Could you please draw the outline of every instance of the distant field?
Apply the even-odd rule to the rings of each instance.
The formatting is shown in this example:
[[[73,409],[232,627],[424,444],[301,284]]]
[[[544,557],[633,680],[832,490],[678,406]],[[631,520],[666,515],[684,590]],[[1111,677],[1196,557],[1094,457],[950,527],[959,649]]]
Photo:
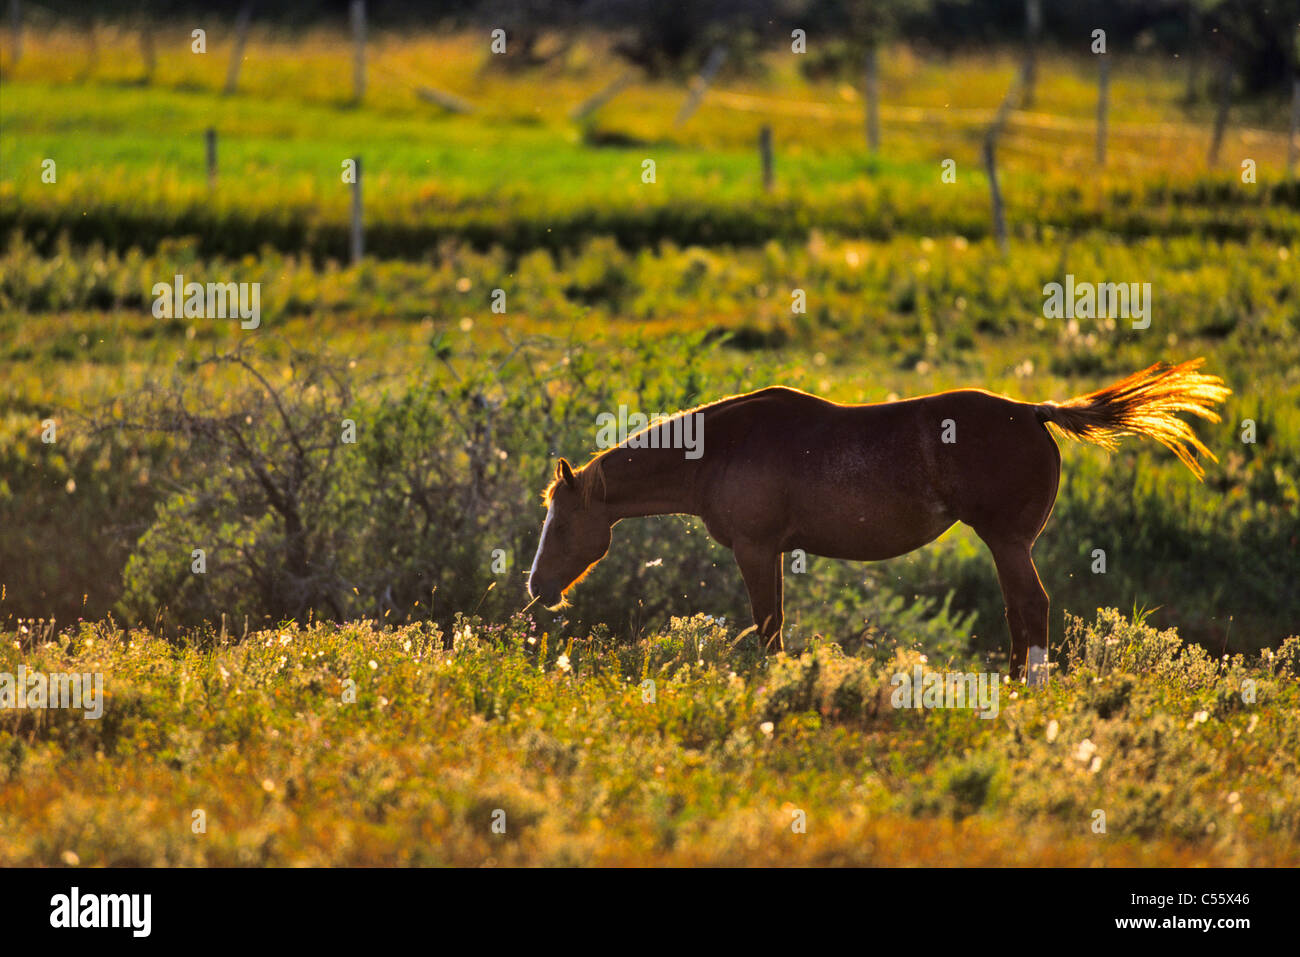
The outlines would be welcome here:
[[[172,235],[199,235],[208,251],[254,253],[262,243],[324,255],[344,256],[349,196],[339,177],[343,159],[360,155],[364,163],[370,248],[379,256],[413,258],[449,237],[516,250],[564,247],[603,234],[635,247],[662,239],[709,244],[804,238],[810,229],[883,237],[903,232],[987,234],[987,188],[979,151],[981,136],[1014,76],[1013,60],[959,58],[938,69],[899,49],[884,62],[884,148],[870,159],[862,147],[862,106],[851,86],[804,81],[790,56],[772,52],[762,62],[764,76],[725,81],[683,127],[672,122],[685,92],[666,82],[634,84],[584,124],[571,122],[567,112],[618,75],[597,37],[575,47],[568,65],[520,76],[493,70],[475,37],[377,39],[365,108],[352,106],[346,39],[323,33],[295,46],[269,40],[251,43],[240,94],[222,97],[226,58],[215,47],[201,57],[168,33],[152,85],[139,86],[127,37],[86,72],[74,67],[88,57],[77,34],[56,33],[30,50],[7,82],[0,224],[50,242],[59,232],[124,248]],[[1283,240],[1300,235],[1296,190],[1279,180],[1285,151],[1283,103],[1238,109],[1216,169],[1206,165],[1209,131],[1202,111],[1182,112],[1179,72],[1133,56],[1115,66],[1108,172],[1096,174],[1093,157],[1094,80],[1090,60],[1071,56],[1046,69],[1033,113],[1015,114],[1000,154],[1013,228],[1035,236],[1043,226],[1134,234],[1186,234],[1240,237],[1258,229]],[[449,116],[414,95],[424,83],[472,96],[479,109],[470,116]],[[774,127],[778,189],[763,196],[755,143],[764,122]],[[219,131],[219,184],[207,187],[203,134],[209,126]],[[1232,186],[1242,157],[1258,163],[1260,183],[1247,191]],[[60,164],[57,189],[39,179],[46,157]],[[940,183],[940,162],[950,158],[958,163],[957,183]],[[645,158],[658,164],[653,186],[640,181]]]

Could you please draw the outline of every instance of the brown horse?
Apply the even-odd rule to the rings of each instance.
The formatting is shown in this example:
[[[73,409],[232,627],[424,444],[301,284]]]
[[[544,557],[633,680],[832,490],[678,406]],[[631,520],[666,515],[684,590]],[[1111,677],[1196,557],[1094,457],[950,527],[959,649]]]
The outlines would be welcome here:
[[[575,470],[562,458],[544,497],[548,510],[528,584],[529,594],[551,608],[608,552],[614,524],[625,518],[666,514],[699,515],[714,539],[733,551],[747,587],[754,621],[768,649],[780,645],[783,620],[782,553],[795,549],[830,558],[869,561],[899,556],[931,542],[957,521],[970,525],[991,550],[1002,589],[1012,642],[1011,673],[1019,677],[1031,647],[1047,648],[1049,600],[1032,561],[1031,549],[1051,513],[1058,490],[1061,454],[1046,426],[1110,449],[1121,435],[1147,435],[1167,446],[1200,478],[1204,474],[1193,451],[1214,458],[1177,411],[1218,422],[1213,406],[1231,394],[1220,378],[1196,372],[1203,359],[1172,365],[1159,363],[1100,390],[1063,402],[1028,403],[976,389],[954,390],[908,400],[868,404],[839,404],[791,388],[773,387],[711,403],[634,434]],[[692,415],[704,448],[689,454],[671,447],[686,415]]]

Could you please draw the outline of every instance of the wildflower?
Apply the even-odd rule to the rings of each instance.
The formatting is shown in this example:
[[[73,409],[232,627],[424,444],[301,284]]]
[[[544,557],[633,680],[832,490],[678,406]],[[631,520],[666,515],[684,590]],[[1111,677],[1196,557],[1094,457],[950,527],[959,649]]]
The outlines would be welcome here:
[[[377,662],[373,659],[368,661],[368,666],[372,671],[377,670],[378,666]]]
[[[1085,739],[1078,744],[1074,757],[1074,759],[1084,763],[1089,762],[1096,753],[1097,749],[1096,745],[1089,739]]]
[[[561,654],[556,661],[556,667],[562,672],[567,673],[571,671],[571,667],[569,657],[565,654]]]
[[[1057,720],[1053,719],[1049,723],[1046,730],[1046,739],[1048,743],[1053,743],[1057,738],[1059,731],[1059,724]]]
[[[759,727],[762,734],[768,737],[772,737],[774,730],[774,723],[770,721],[766,721],[761,723]]]

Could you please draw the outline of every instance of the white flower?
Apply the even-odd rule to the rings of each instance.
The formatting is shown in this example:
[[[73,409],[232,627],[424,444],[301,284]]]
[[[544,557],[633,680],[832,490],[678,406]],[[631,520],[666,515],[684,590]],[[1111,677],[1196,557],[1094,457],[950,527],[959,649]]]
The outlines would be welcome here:
[[[770,721],[765,721],[760,724],[759,729],[764,735],[769,737],[773,735],[774,729],[774,723]]]
[[[1059,724],[1057,720],[1053,719],[1049,723],[1046,730],[1046,739],[1049,744],[1055,741],[1059,733]]]
[[[567,654],[561,654],[556,661],[556,667],[562,672],[567,673],[571,671],[570,661]]]
[[[368,666],[372,671],[377,670],[378,666],[377,662],[373,659],[368,661]]]
[[[1085,739],[1078,744],[1074,757],[1074,759],[1084,763],[1089,762],[1096,753],[1097,749],[1096,745],[1089,739]]]

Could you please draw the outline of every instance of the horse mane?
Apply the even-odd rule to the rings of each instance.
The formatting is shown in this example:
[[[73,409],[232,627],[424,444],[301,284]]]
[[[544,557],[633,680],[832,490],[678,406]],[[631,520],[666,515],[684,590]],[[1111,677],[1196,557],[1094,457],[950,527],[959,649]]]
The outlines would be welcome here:
[[[589,505],[598,487],[603,497],[606,487],[603,460],[605,456],[625,446],[620,445],[594,454],[583,466],[572,468],[576,486],[584,507]],[[647,426],[628,436],[627,442],[634,437],[682,416],[706,412],[776,392],[790,392],[805,395],[802,391],[782,386],[771,386],[756,391],[729,396],[677,412]],[[560,481],[558,477],[552,480],[542,493],[543,503],[549,508]]]
[[[606,488],[606,482],[602,460],[603,453],[598,453],[583,466],[573,469],[576,486],[584,508],[589,505],[598,486],[603,496]],[[562,481],[557,477],[543,491],[543,502],[549,508],[557,488]]]

